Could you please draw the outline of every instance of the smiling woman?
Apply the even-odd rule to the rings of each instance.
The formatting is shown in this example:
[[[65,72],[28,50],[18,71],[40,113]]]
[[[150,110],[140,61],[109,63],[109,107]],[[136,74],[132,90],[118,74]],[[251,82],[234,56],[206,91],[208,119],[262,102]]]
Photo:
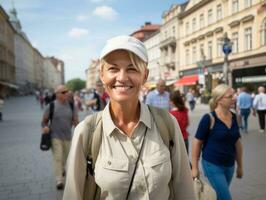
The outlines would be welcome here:
[[[151,110],[155,108],[146,105],[140,102],[138,97],[141,89],[147,80],[148,74],[147,64],[148,58],[146,49],[142,42],[132,37],[126,36],[119,36],[109,40],[103,50],[100,59],[101,64],[100,77],[110,98],[110,101],[102,112],[94,115],[95,116],[100,116],[100,129],[96,128],[94,134],[89,127],[93,127],[97,126],[96,122],[92,120],[93,116],[90,116],[81,123],[75,130],[69,158],[69,166],[67,172],[67,178],[63,200],[78,199],[151,199],[155,200],[170,199],[194,200],[195,198],[191,174],[187,155],[183,139],[178,125],[175,119],[165,110],[158,109],[158,113],[163,113],[168,120],[162,119],[168,123],[163,126],[171,126],[173,134],[171,141],[171,147],[164,142],[163,133],[160,132],[159,124]],[[84,138],[93,138],[89,148],[99,145],[99,152],[96,159],[90,159],[89,161],[95,168],[89,166],[90,171],[90,175],[94,176],[92,182],[87,181],[85,178],[86,165],[84,165],[86,156],[86,142]],[[95,144],[94,138],[96,134],[101,134],[99,144]],[[96,188],[92,189],[95,184]]]

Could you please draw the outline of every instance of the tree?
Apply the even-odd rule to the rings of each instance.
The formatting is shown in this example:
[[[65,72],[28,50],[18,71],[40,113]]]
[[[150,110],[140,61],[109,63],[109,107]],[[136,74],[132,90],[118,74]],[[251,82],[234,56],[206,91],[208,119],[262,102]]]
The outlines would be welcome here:
[[[67,88],[74,92],[78,90],[80,90],[84,88],[85,88],[86,83],[85,81],[80,79],[81,78],[74,78],[76,79],[72,79],[68,81],[67,82],[66,84]]]

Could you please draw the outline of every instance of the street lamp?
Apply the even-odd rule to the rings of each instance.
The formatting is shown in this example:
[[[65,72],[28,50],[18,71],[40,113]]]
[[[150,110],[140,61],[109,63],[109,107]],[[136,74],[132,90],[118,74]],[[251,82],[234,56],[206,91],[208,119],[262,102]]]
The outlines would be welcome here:
[[[224,83],[228,85],[229,84],[228,77],[228,71],[229,73],[228,64],[228,56],[232,51],[232,43],[230,39],[228,38],[227,33],[226,31],[223,38],[223,52],[225,56],[224,57],[223,73],[223,77]]]

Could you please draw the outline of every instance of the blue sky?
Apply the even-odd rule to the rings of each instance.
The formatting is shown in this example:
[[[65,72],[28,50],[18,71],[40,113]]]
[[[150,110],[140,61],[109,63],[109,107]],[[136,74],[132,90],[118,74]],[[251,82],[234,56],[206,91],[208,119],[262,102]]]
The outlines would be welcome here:
[[[22,26],[24,31],[33,45],[41,52],[43,56],[55,56],[61,59],[65,62],[65,72],[66,80],[77,78],[85,79],[85,70],[90,62],[90,60],[98,57],[105,42],[108,38],[118,35],[124,34],[128,35],[138,29],[147,21],[154,23],[161,23],[161,16],[164,11],[169,9],[172,4],[184,2],[186,0],[13,0]],[[2,6],[8,13],[12,5],[12,0],[0,0]]]

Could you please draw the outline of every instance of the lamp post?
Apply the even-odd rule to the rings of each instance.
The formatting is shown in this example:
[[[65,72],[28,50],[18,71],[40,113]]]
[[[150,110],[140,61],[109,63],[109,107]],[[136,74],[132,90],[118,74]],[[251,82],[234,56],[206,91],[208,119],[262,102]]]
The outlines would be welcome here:
[[[223,73],[223,77],[224,83],[228,85],[229,84],[228,77],[229,68],[228,61],[228,56],[232,51],[232,43],[230,39],[228,37],[226,31],[223,38],[223,52],[225,56],[224,57]]]

